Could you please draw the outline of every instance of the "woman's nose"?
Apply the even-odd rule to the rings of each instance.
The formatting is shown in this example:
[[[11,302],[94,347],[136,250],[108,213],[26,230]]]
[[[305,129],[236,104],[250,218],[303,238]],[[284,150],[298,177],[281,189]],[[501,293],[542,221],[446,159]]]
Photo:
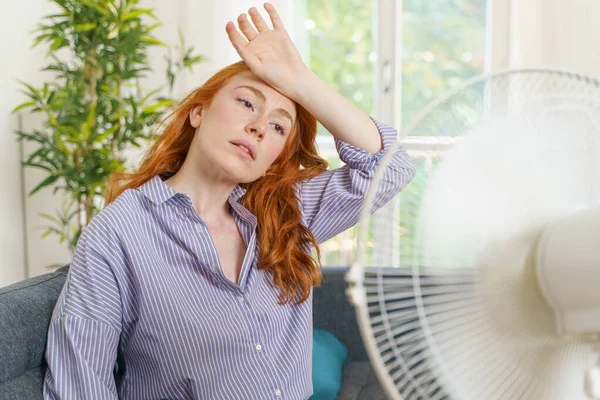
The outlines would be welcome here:
[[[246,129],[248,133],[255,135],[259,138],[257,139],[262,139],[264,136],[266,132],[267,127],[267,123],[265,119],[264,118],[260,118],[248,124],[247,129]]]

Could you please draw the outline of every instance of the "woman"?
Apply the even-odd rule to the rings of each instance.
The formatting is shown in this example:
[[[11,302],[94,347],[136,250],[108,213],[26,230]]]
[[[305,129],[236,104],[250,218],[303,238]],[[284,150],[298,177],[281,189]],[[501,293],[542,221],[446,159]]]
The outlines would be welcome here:
[[[272,5],[264,4],[275,29],[270,30],[256,9],[249,10],[253,25],[243,14],[237,19],[242,36],[231,21],[225,29],[243,61],[224,68],[178,104],[164,131],[149,150],[137,172],[112,177],[107,207],[93,219],[79,240],[66,283],[51,320],[46,356],[48,364],[44,388],[44,398],[110,399],[306,399],[311,395],[312,287],[320,283],[319,265],[310,256],[311,248],[354,225],[379,159],[396,138],[396,131],[369,118],[316,77],[302,61]],[[414,177],[414,167],[406,153],[399,148],[388,170],[378,197],[378,208],[395,195]],[[334,135],[339,153],[346,166],[329,172],[315,149],[316,119]],[[112,374],[119,353],[118,375]]]

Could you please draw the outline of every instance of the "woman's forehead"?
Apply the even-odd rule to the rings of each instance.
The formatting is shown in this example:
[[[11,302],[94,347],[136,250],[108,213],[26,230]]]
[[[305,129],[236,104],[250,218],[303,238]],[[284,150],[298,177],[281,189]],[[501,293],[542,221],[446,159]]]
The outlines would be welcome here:
[[[250,71],[244,71],[233,76],[230,80],[228,84],[232,89],[241,86],[251,86],[261,91],[266,96],[278,102],[286,102],[294,111],[295,107],[295,103],[262,80]]]
[[[237,73],[232,76],[229,83],[240,82],[253,83],[262,87],[265,86],[270,88],[270,86],[252,72],[248,70]]]

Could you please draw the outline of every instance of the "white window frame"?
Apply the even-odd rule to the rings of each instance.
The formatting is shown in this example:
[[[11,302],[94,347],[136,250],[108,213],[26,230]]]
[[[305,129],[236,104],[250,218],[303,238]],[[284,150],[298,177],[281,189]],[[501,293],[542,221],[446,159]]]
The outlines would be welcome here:
[[[374,0],[373,24],[377,55],[375,78],[375,117],[386,123],[398,128],[401,126],[401,91],[402,75],[401,64],[402,55],[398,44],[402,42],[402,14],[403,4],[402,0]],[[375,246],[373,253],[375,255],[374,264],[380,266],[398,267],[400,260],[399,247],[394,245],[377,248],[377,244],[389,243],[398,245],[399,241],[400,208],[397,201],[391,201],[373,215],[374,229],[373,234]]]
[[[396,22],[401,20],[402,0],[373,0],[373,35],[377,57],[374,80],[374,94],[375,104],[373,117],[395,127],[400,127],[400,109],[399,105],[401,89],[401,69],[396,66],[401,66],[401,55],[397,50],[397,39],[402,31],[402,26]],[[374,234],[376,243],[381,243],[384,238],[395,240],[391,243],[397,243],[399,239],[397,229],[392,228],[399,225],[399,208],[397,202],[391,202],[373,216],[381,222],[376,222]],[[375,249],[377,256],[376,265],[398,266],[399,261],[398,246],[389,246],[384,249]],[[306,44],[307,36],[299,36],[303,30],[301,26],[295,25],[293,31],[295,36],[292,36],[300,51],[304,60],[308,61],[310,57],[310,49]],[[327,154],[335,151],[334,139],[330,136],[318,136],[317,145],[321,153]],[[296,0],[291,11],[296,16],[304,14],[306,3],[302,0]],[[296,25],[302,21],[298,18],[293,18]],[[322,259],[326,257],[326,251],[322,251]],[[380,40],[380,38],[388,38],[392,40]],[[353,260],[347,260],[348,264]]]

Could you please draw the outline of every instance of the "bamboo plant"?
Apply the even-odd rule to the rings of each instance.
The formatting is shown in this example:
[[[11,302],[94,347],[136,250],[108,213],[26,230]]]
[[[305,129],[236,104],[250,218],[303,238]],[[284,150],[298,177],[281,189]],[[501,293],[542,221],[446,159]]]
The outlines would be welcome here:
[[[58,6],[59,12],[45,17],[37,28],[34,46],[47,45],[49,63],[43,70],[52,72],[53,80],[37,87],[21,82],[27,100],[14,109],[14,113],[26,109],[34,113],[42,113],[44,118],[43,127],[26,132],[17,130],[18,140],[36,143],[36,148],[23,162],[24,166],[42,169],[47,176],[28,194],[33,195],[43,188],[52,187],[55,194],[59,192],[67,195],[68,202],[54,215],[41,214],[50,222],[42,236],[57,234],[61,243],[66,242],[72,251],[84,227],[101,209],[104,184],[110,173],[125,170],[125,151],[133,146],[138,147],[154,133],[158,123],[173,102],[172,93],[176,78],[183,69],[190,70],[205,58],[195,54],[193,48],[187,47],[180,32],[179,44],[172,48],[156,38],[152,33],[160,24],[152,8],[139,8],[139,0],[49,0]],[[147,91],[138,82],[151,69],[148,58],[148,49],[154,46],[165,47],[167,66],[165,85]]]

